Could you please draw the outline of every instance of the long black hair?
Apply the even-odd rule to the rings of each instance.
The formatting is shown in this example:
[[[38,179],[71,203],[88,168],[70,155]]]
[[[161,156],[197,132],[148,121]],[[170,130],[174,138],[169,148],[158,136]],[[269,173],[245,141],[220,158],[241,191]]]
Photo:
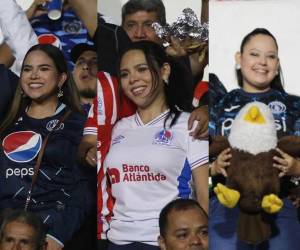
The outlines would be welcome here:
[[[68,70],[67,64],[63,54],[60,49],[52,45],[48,44],[38,44],[31,47],[27,52],[24,59],[21,71],[21,76],[23,69],[25,60],[29,54],[33,51],[40,51],[44,52],[47,56],[51,58],[57,70],[60,74],[65,73],[68,75],[61,89],[63,92],[63,96],[59,98],[59,101],[63,103],[74,112],[81,112],[80,99],[78,91],[74,81],[71,74]],[[21,82],[20,79],[11,105],[10,111],[4,120],[0,125],[0,137],[3,136],[3,132],[18,118],[18,114],[26,107],[30,105],[31,99],[28,97],[24,97],[22,91]]]
[[[182,111],[191,112],[192,108],[191,99],[191,93],[185,86],[185,81],[189,80],[189,72],[177,61],[167,55],[164,48],[156,43],[149,41],[140,41],[138,42],[134,42],[120,53],[118,72],[119,74],[119,82],[120,80],[120,62],[123,55],[127,52],[131,50],[139,50],[143,52],[145,56],[146,60],[152,76],[153,81],[152,90],[156,88],[159,83],[162,79],[160,72],[160,70],[164,63],[168,63],[171,68],[171,72],[169,78],[169,83],[164,83],[164,91],[165,95],[166,103],[170,111],[168,115],[165,120],[165,124],[168,119],[171,118],[170,126],[173,126],[176,122],[179,116]]]
[[[278,48],[278,44],[276,39],[272,33],[266,29],[264,28],[256,28],[245,36],[242,41],[241,44],[240,49],[240,53],[243,53],[245,45],[255,36],[258,35],[265,35],[270,37],[274,40],[277,50]],[[280,66],[279,65],[278,73],[272,81],[271,80],[270,87],[273,89],[275,89],[279,91],[284,92],[282,71]],[[239,87],[243,87],[243,76],[241,70],[242,69],[236,69],[236,75]]]

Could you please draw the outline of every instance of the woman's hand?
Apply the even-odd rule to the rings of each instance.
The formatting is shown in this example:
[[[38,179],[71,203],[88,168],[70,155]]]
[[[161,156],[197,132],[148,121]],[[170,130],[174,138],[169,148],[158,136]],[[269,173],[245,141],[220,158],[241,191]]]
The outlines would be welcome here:
[[[96,167],[97,165],[97,150],[96,146],[91,147],[88,151],[87,151],[85,159],[88,164],[93,167]]]
[[[293,205],[297,208],[300,208],[300,197],[299,197],[295,195],[291,195],[287,197],[292,201]]]
[[[282,177],[287,175],[296,176],[300,176],[300,161],[296,159],[288,154],[284,152],[278,148],[276,148],[276,150],[280,155],[282,157],[274,156],[273,159],[274,161],[273,166],[278,169],[280,170],[279,177]]]
[[[41,15],[47,13],[47,10],[41,7],[42,6],[49,2],[51,0],[34,0],[31,5],[26,11],[26,15],[29,20],[34,17],[40,16]]]
[[[220,153],[217,158],[210,166],[210,171],[212,176],[219,174],[221,174],[225,177],[227,177],[227,174],[226,169],[230,164],[230,160],[232,157],[231,151],[230,148],[227,148]]]
[[[190,132],[190,134],[189,135],[193,137],[195,139],[204,139],[208,137],[208,121],[209,123],[208,107],[206,106],[202,106],[193,110],[189,117],[188,124],[188,129],[191,130],[195,121],[198,121],[198,123],[194,130]]]

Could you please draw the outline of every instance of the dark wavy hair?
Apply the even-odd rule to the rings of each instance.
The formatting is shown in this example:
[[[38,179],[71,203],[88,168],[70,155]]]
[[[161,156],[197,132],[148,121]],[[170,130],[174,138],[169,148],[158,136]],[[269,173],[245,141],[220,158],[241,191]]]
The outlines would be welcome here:
[[[38,44],[31,47],[25,55],[21,71],[21,76],[24,65],[24,62],[29,54],[34,51],[40,51],[44,52],[47,56],[51,58],[56,68],[59,73],[66,73],[67,77],[61,89],[63,90],[63,96],[59,98],[59,101],[63,103],[74,112],[82,112],[80,104],[80,97],[76,86],[71,74],[68,70],[67,64],[63,54],[60,49],[52,45],[48,44]],[[20,79],[15,93],[10,110],[8,114],[4,120],[0,125],[0,137],[2,137],[5,130],[14,122],[21,110],[25,108],[30,104],[31,100],[29,97],[23,97],[22,94],[21,82]]]
[[[276,39],[271,32],[264,28],[256,28],[244,37],[241,43],[240,50],[241,53],[243,53],[245,45],[255,36],[258,35],[265,35],[270,37],[274,40],[277,50],[278,48],[278,44]],[[278,91],[284,92],[283,81],[282,71],[280,66],[279,65],[278,73],[272,81],[271,80],[270,87],[273,89],[280,90]],[[239,87],[243,87],[243,76],[241,70],[242,69],[236,69],[236,75]]]
[[[160,70],[164,63],[168,63],[171,68],[171,72],[169,78],[169,83],[164,85],[164,92],[166,100],[166,103],[171,112],[168,115],[165,120],[165,124],[168,119],[172,118],[170,126],[173,126],[176,122],[179,116],[182,111],[191,112],[192,110],[192,105],[190,101],[192,93],[186,88],[184,88],[184,82],[189,80],[189,72],[178,62],[174,59],[168,56],[162,46],[150,41],[140,41],[138,42],[134,42],[121,52],[120,55],[118,67],[118,76],[120,82],[120,63],[121,59],[125,53],[131,50],[139,50],[143,52],[145,56],[146,60],[152,76],[153,81],[152,90],[156,88],[162,79],[160,72]]]

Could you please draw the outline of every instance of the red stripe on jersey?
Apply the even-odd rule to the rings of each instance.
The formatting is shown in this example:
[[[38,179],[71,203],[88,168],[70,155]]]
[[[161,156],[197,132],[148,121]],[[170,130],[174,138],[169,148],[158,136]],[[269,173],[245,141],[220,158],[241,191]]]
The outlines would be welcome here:
[[[203,95],[209,90],[209,86],[207,81],[200,81],[197,85],[194,92],[194,98],[197,98],[195,99],[200,100]]]
[[[103,168],[103,164],[105,157],[108,153],[111,141],[111,137],[113,126],[118,119],[129,116],[135,113],[136,107],[127,97],[123,96],[121,102],[120,100],[118,83],[117,78],[112,76],[106,72],[101,71],[97,73],[100,86],[97,87],[102,91],[98,91],[98,101],[96,111],[98,115],[98,149],[100,157],[98,161],[100,165],[97,177],[97,198],[98,228],[97,236],[100,240],[104,230],[103,225],[103,218],[107,224],[111,220],[114,201],[111,192],[111,188],[109,183],[106,183],[105,173]],[[107,214],[103,214],[103,209],[106,209]],[[106,194],[102,193],[106,191]]]

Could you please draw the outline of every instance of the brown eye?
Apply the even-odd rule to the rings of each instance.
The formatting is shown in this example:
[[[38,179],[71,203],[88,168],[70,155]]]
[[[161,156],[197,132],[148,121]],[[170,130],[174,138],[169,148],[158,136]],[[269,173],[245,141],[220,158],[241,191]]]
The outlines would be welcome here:
[[[47,67],[41,67],[40,70],[43,71],[48,71],[50,69]]]
[[[277,59],[277,56],[275,55],[269,55],[268,58],[273,59]]]
[[[121,72],[120,76],[122,79],[127,77],[128,75],[128,73],[126,72]]]
[[[176,237],[176,238],[181,239],[185,239],[187,237],[187,233],[179,233],[181,234],[177,234]]]
[[[201,229],[198,233],[200,237],[205,238],[203,237],[208,237],[208,230],[206,227],[205,229]]]
[[[139,72],[144,72],[148,70],[148,67],[144,66],[140,67],[138,69]]]
[[[260,55],[257,53],[256,53],[253,52],[249,54],[254,57],[258,57]]]

